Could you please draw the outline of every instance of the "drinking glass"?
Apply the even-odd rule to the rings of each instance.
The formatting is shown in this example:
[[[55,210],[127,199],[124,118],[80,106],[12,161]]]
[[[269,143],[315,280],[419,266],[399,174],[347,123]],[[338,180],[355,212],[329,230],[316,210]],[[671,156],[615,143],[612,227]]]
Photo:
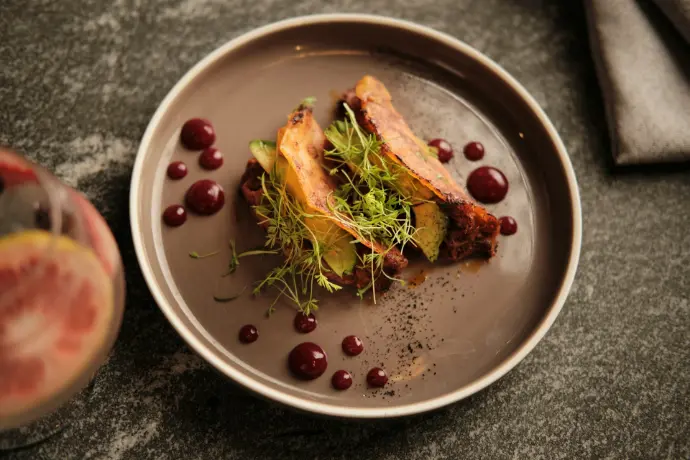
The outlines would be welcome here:
[[[88,396],[83,390],[106,359],[120,327],[124,304],[124,277],[117,245],[105,221],[85,197],[62,183],[45,169],[0,146],[0,450],[17,448],[38,442],[69,425]]]

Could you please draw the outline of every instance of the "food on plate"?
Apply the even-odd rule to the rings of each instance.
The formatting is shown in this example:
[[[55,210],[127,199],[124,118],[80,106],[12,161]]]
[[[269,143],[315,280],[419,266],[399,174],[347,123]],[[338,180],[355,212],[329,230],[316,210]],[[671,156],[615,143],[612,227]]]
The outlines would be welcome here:
[[[345,106],[354,112],[357,123],[381,142],[381,150],[388,161],[401,167],[408,174],[400,174],[399,189],[415,198],[416,228],[424,229],[418,239],[418,244],[426,256],[432,261],[439,257],[458,260],[472,256],[491,257],[496,253],[496,241],[499,230],[498,220],[485,209],[472,201],[424,142],[415,135],[400,113],[393,106],[391,96],[383,84],[373,76],[364,76],[353,89],[345,93],[343,100]]]
[[[498,220],[485,209],[471,200],[438,159],[441,152],[450,159],[453,149],[443,140],[428,145],[416,136],[392,104],[391,96],[381,82],[366,75],[352,90],[346,92],[341,103],[343,115],[323,131],[313,116],[313,98],[307,98],[289,115],[286,125],[278,130],[275,140],[255,140],[250,142],[251,159],[241,180],[240,191],[252,208],[259,225],[266,231],[266,248],[282,252],[285,261],[255,287],[255,294],[268,287],[277,287],[279,294],[294,302],[306,316],[319,305],[313,294],[318,285],[330,292],[353,285],[360,296],[370,292],[375,302],[377,294],[388,289],[408,263],[408,251],[423,253],[429,261],[455,261],[470,257],[490,258],[496,253],[496,241],[500,228]]]
[[[241,182],[242,193],[253,209],[259,223],[267,232],[267,247],[280,248],[285,256],[285,263],[272,271],[256,290],[276,284],[283,294],[292,299],[306,315],[317,306],[316,300],[308,294],[306,300],[300,300],[300,289],[293,281],[297,279],[307,284],[308,293],[312,294],[315,284],[332,292],[346,285],[354,285],[361,294],[371,289],[375,292],[387,289],[408,261],[394,244],[385,244],[373,238],[373,232],[338,212],[339,198],[336,179],[324,169],[324,133],[314,118],[311,105],[304,103],[289,115],[287,125],[279,130],[276,143],[265,141],[254,141],[249,145],[255,159],[250,160]]]

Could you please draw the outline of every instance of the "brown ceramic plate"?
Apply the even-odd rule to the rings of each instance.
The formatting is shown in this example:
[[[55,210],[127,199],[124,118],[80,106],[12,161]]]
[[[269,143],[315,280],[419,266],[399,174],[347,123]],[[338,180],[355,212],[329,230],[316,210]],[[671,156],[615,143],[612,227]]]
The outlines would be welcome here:
[[[564,303],[576,270],[581,240],[581,210],[575,177],[565,148],[547,117],[521,85],[485,56],[454,38],[418,25],[382,17],[355,15],[327,15],[297,18],[258,29],[217,49],[188,72],[166,97],[149,124],[138,152],[131,189],[131,221],[134,240],[143,272],[157,302],[174,327],[195,350],[227,376],[263,396],[303,410],[335,416],[362,418],[394,417],[427,411],[459,400],[478,391],[501,377],[528,354],[551,326]],[[358,300],[353,292],[322,296],[317,330],[305,336],[293,330],[294,309],[282,304],[270,319],[264,315],[273,298],[269,293],[253,299],[250,286],[279,261],[270,257],[242,259],[236,274],[221,279],[229,259],[228,241],[233,238],[241,251],[262,243],[263,237],[236,190],[249,155],[248,142],[256,138],[273,139],[289,113],[305,96],[317,97],[316,116],[323,127],[329,123],[336,97],[368,72],[386,83],[400,112],[421,138],[445,138],[455,146],[456,156],[447,166],[462,185],[470,170],[485,164],[501,168],[511,183],[506,200],[487,207],[497,216],[510,215],[518,219],[519,233],[501,238],[498,254],[489,264],[466,263],[431,267],[416,262],[406,276],[427,280],[416,288],[397,286],[376,305]],[[200,178],[214,178],[226,189],[226,207],[213,217],[190,216],[184,226],[172,229],[161,224],[162,209],[171,204],[182,203],[186,188]],[[192,116],[211,119],[217,131],[217,147],[226,155],[223,168],[209,173],[197,166],[198,153],[187,151],[178,142],[181,125]],[[328,354],[329,369],[321,378],[308,382],[298,381],[288,373],[287,356],[292,347],[305,340],[319,343]],[[385,367],[392,379],[384,389],[367,389],[365,375],[372,366]],[[351,359],[341,352],[341,339],[353,333],[364,339],[364,354]],[[347,369],[354,375],[354,386],[341,393],[331,388],[330,377],[335,370]],[[462,146],[473,139],[484,144],[487,154],[481,162],[470,162],[461,155]],[[166,179],[166,167],[174,159],[189,165],[189,175],[179,182]],[[249,322],[259,327],[260,340],[248,346],[238,342],[238,329]],[[190,259],[189,252],[206,253],[220,250],[218,255],[203,259]],[[237,300],[225,304],[212,298],[242,293]]]

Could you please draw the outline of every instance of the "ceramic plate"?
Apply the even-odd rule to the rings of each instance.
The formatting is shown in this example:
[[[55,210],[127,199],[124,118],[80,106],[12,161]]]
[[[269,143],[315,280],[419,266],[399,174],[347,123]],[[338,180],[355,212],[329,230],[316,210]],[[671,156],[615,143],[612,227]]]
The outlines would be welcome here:
[[[525,89],[491,60],[457,39],[421,26],[388,18],[357,15],[324,15],[292,19],[258,29],[218,48],[187,73],[165,98],[148,126],[137,156],[131,188],[131,224],[138,257],[149,286],[162,311],[190,346],[228,377],[263,396],[302,410],[335,416],[359,418],[394,417],[427,411],[457,401],[486,387],[506,373],[530,352],[551,326],[564,303],[576,270],[581,240],[581,213],[576,181],[567,153],[552,124]],[[485,164],[502,169],[511,184],[506,200],[486,207],[497,216],[512,215],[520,225],[516,235],[500,237],[498,255],[488,263],[463,263],[430,267],[416,261],[404,275],[416,283],[395,287],[375,304],[359,300],[352,291],[321,298],[317,329],[306,336],[293,329],[294,308],[282,303],[269,319],[265,314],[274,297],[270,292],[255,298],[251,294],[251,285],[279,261],[270,257],[246,257],[234,275],[221,279],[230,259],[228,240],[235,240],[240,251],[262,244],[263,235],[237,191],[249,155],[248,142],[255,138],[273,139],[289,113],[305,96],[317,97],[315,114],[322,127],[330,122],[337,97],[367,73],[384,81],[396,105],[416,133],[424,139],[446,138],[457,152],[447,167],[463,186],[470,171]],[[182,204],[187,187],[200,178],[214,179],[225,188],[226,206],[210,218],[191,215],[182,227],[164,227],[160,215],[169,204]],[[185,150],[178,141],[182,123],[195,116],[210,119],[217,132],[216,146],[224,153],[224,167],[209,173],[198,166],[198,153]],[[297,380],[288,372],[287,355],[294,346],[306,340],[322,345],[328,356],[328,370],[321,378],[306,382]],[[381,390],[367,388],[365,375],[374,366],[386,368],[391,381]],[[357,357],[346,357],[341,350],[341,339],[354,333],[364,341],[365,351]],[[330,377],[339,368],[352,372],[354,385],[342,393],[331,388]],[[460,151],[471,140],[484,144],[486,156],[479,162],[468,161]],[[254,344],[242,345],[237,338],[241,325],[256,324],[261,337]],[[183,180],[173,181],[165,176],[170,161],[184,161],[190,172]],[[234,302],[218,303],[212,296],[231,296],[242,293]],[[221,251],[213,257],[192,259],[189,252],[207,253]]]

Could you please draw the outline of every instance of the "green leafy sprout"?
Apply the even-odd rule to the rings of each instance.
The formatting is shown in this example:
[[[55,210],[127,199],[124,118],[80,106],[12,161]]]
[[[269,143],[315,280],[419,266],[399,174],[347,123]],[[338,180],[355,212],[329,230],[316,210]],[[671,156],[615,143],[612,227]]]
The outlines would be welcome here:
[[[254,295],[272,286],[278,288],[279,294],[269,308],[268,315],[272,313],[276,304],[282,297],[286,297],[296,305],[305,315],[318,309],[318,300],[314,296],[315,284],[332,293],[342,288],[328,278],[329,271],[323,259],[326,248],[317,242],[316,234],[305,224],[305,218],[329,218],[323,215],[307,212],[288,191],[285,184],[280,180],[275,166],[270,175],[263,174],[261,180],[263,195],[262,203],[254,208],[260,224],[266,228],[267,235],[265,247],[279,249],[285,256],[283,264],[271,270],[268,274],[254,289]]]

